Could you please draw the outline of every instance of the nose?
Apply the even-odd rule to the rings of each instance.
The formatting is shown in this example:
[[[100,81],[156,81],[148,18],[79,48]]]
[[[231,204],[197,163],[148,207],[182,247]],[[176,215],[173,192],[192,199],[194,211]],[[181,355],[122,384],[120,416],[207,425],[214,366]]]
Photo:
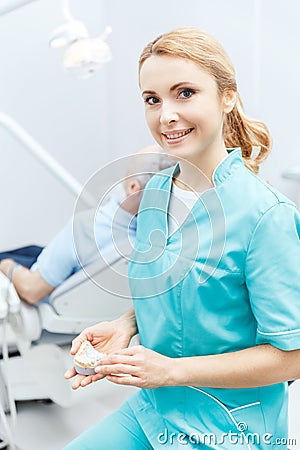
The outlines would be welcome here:
[[[173,104],[170,102],[165,102],[162,104],[160,118],[160,123],[163,125],[167,125],[178,120],[178,114],[175,109]]]

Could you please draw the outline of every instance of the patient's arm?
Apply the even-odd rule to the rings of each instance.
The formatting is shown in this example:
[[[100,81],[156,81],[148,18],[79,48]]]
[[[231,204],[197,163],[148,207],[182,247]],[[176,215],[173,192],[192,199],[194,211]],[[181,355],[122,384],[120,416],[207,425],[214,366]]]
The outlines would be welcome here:
[[[132,307],[129,311],[121,316],[117,319],[112,321],[107,321],[101,322],[82,331],[72,342],[71,354],[75,355],[79,348],[82,342],[86,340],[90,341],[94,348],[103,353],[113,353],[128,347],[131,339],[137,332],[134,308]],[[83,387],[97,380],[104,378],[104,376],[100,374],[84,376],[86,375],[76,375],[76,371],[73,367],[65,373],[65,378],[69,379],[75,376],[72,386],[73,390],[81,386]]]
[[[38,270],[32,272],[27,268],[23,266],[14,269],[12,273],[12,281],[17,292],[20,298],[31,304],[33,304],[37,302],[51,293],[54,289],[54,287],[50,285],[43,279]],[[7,276],[8,276],[11,266],[16,263],[11,259],[5,259],[0,262],[0,270]]]

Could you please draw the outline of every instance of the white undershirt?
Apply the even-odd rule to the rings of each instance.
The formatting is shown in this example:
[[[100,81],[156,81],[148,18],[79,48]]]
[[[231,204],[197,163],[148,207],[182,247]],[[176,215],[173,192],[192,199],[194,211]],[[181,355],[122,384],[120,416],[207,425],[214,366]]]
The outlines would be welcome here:
[[[190,190],[180,189],[173,181],[172,186],[172,190],[170,198],[168,219],[168,223],[169,235],[173,234],[181,225],[184,221],[189,213],[192,209],[198,199],[200,194],[196,192]]]

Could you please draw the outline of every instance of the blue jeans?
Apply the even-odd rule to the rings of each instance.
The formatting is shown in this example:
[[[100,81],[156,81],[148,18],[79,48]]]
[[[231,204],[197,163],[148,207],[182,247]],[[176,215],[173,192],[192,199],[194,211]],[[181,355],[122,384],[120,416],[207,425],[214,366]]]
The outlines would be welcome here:
[[[10,258],[22,265],[29,268],[35,263],[39,255],[43,249],[43,247],[35,245],[30,245],[32,246],[27,246],[20,248],[3,252],[0,252],[0,261],[3,259]]]

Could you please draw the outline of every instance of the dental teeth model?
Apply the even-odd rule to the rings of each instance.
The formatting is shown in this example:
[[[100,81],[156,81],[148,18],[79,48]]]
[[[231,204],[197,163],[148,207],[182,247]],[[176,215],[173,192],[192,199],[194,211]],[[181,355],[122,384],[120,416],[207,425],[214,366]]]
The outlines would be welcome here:
[[[88,375],[95,374],[94,368],[97,362],[107,354],[103,353],[100,353],[92,346],[90,342],[86,340],[81,345],[79,349],[74,358],[74,363],[75,369],[78,374],[84,375]]]

